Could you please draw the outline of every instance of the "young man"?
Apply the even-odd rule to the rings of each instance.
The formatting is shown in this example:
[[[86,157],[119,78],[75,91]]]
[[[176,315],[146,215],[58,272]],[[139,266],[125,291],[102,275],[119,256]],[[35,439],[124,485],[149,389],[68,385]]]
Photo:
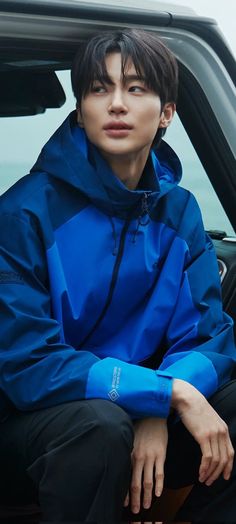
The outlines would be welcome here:
[[[3,491],[12,500],[30,497],[36,491],[41,508],[43,521],[90,522],[112,523],[122,519],[122,507],[130,505],[133,520],[139,520],[139,510],[150,508],[153,492],[158,498],[164,485],[175,487],[193,483],[194,487],[182,510],[181,520],[231,522],[236,519],[235,495],[236,483],[233,462],[236,433],[235,382],[230,382],[235,356],[231,319],[222,312],[217,262],[210,239],[205,236],[199,209],[193,196],[177,186],[181,176],[181,167],[175,152],[160,138],[174,116],[177,90],[177,66],[174,57],[156,36],[145,32],[125,31],[97,36],[80,49],[72,68],[72,83],[78,106],[45,146],[30,175],[20,181],[1,198],[1,354],[1,471],[5,471]]]

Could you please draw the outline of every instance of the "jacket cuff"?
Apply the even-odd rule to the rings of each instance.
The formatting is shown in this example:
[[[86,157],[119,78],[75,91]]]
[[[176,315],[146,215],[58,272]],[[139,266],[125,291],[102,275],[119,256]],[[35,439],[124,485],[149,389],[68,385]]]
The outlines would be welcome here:
[[[108,357],[94,364],[90,369],[87,381],[86,398],[101,398],[109,400],[117,404],[128,412],[132,418],[142,418],[150,416],[163,418],[167,418],[170,408],[172,389],[172,377],[164,371],[162,372],[127,363],[110,357]]]
[[[158,416],[161,418],[167,418],[170,412],[172,395],[173,380],[172,376],[167,374],[163,374],[158,371],[156,371],[157,383],[157,392],[158,412],[159,412]]]

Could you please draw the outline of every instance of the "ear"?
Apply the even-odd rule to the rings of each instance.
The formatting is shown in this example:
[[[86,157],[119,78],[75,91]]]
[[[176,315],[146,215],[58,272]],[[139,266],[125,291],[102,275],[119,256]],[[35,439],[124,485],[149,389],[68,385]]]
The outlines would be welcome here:
[[[80,108],[77,106],[76,105],[77,118],[77,122],[79,126],[79,127],[83,128],[84,127],[83,120]]]
[[[170,103],[166,103],[163,108],[162,111],[160,119],[159,128],[165,128],[169,126],[173,118],[174,114],[176,110],[176,104],[175,104],[171,102]]]

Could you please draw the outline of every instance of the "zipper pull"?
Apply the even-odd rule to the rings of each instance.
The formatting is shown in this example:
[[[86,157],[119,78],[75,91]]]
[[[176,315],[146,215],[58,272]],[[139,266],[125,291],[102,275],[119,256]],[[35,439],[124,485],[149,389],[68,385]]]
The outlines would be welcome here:
[[[139,217],[139,224],[143,226],[147,226],[150,221],[149,214],[149,209],[148,202],[149,194],[145,192],[144,193],[141,203],[141,214]],[[148,215],[147,218],[145,222],[142,222],[142,217],[146,216],[144,215]]]
[[[141,214],[142,216],[146,214],[148,214],[149,209],[148,208],[148,198],[149,196],[145,191],[144,194],[142,198],[142,203],[141,201],[142,209]]]

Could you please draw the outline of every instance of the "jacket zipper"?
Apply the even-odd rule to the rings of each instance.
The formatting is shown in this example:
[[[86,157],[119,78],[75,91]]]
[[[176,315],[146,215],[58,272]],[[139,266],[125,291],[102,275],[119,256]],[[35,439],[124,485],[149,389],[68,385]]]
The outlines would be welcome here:
[[[139,219],[139,224],[143,226],[148,225],[149,221],[150,223],[149,212],[149,208],[148,201],[150,194],[145,192],[144,193],[141,203],[141,213]],[[147,219],[143,223],[142,218],[146,215],[147,215]]]
[[[110,286],[106,302],[103,309],[101,313],[97,319],[94,325],[79,345],[80,350],[88,340],[94,333],[103,319],[111,303],[114,291],[118,276],[119,270],[123,255],[124,249],[125,239],[128,228],[129,227],[130,219],[125,222],[122,230],[120,238],[119,246],[117,255],[113,270]]]

